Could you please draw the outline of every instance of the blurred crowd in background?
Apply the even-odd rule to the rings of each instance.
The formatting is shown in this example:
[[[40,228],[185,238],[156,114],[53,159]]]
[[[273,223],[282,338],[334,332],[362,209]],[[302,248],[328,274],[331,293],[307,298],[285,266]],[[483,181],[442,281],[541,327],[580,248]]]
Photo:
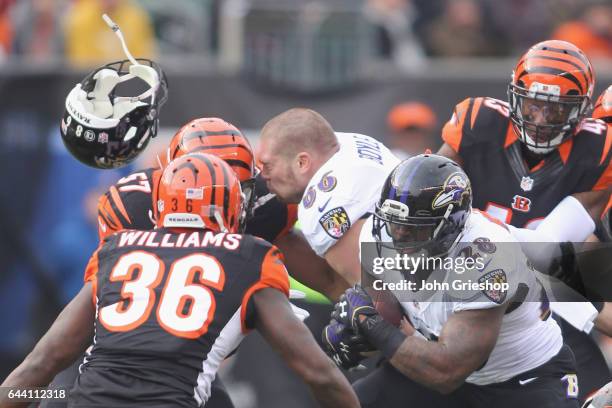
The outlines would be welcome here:
[[[574,43],[593,59],[612,59],[612,7],[609,1],[601,0],[346,0],[319,1],[207,0],[0,0],[0,51],[4,61],[16,56],[23,56],[42,61],[60,57],[77,66],[92,65],[123,57],[110,32],[99,16],[107,12],[123,29],[131,51],[137,56],[151,57],[187,54],[215,57],[223,50],[224,20],[244,17],[251,9],[264,8],[274,11],[307,6],[310,19],[317,19],[316,14],[332,10],[352,10],[366,21],[374,55],[382,59],[391,59],[400,65],[415,67],[427,57],[494,57],[519,55],[528,47],[543,38],[567,40]]]
[[[179,126],[194,117],[221,116],[242,129],[256,143],[258,127],[275,114],[295,105],[311,106],[326,116],[338,131],[364,132],[382,140],[401,158],[439,147],[441,130],[456,103],[469,96],[488,96],[505,99],[506,87],[516,60],[528,47],[544,39],[561,39],[574,43],[590,57],[597,75],[596,97],[612,78],[612,2],[601,0],[0,0],[0,73],[4,100],[0,100],[0,161],[11,186],[0,193],[0,260],[4,269],[0,274],[0,377],[18,361],[82,284],[82,270],[96,244],[96,199],[109,185],[133,170],[154,165],[156,156]],[[159,61],[169,75],[170,99],[161,116],[162,132],[135,165],[115,171],[89,169],[72,159],[60,141],[58,126],[66,93],[87,69],[126,58],[116,37],[100,17],[105,12],[120,26],[132,55]],[[491,77],[477,60],[501,61]],[[354,87],[366,78],[377,78],[377,86]],[[250,89],[228,75],[242,73]],[[441,60],[445,69],[435,76],[435,60]],[[392,76],[380,66],[389,67],[405,76]],[[204,66],[213,67],[213,73],[203,79]],[[28,183],[15,183],[13,175],[17,174]],[[45,68],[44,73],[26,71]]]

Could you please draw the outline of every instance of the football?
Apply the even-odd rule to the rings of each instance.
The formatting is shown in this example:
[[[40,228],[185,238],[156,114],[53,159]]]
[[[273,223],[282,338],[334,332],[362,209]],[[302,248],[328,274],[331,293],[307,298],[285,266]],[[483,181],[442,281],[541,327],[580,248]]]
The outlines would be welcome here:
[[[384,319],[398,328],[404,315],[400,304],[396,297],[387,291],[374,291],[372,298],[375,308]]]

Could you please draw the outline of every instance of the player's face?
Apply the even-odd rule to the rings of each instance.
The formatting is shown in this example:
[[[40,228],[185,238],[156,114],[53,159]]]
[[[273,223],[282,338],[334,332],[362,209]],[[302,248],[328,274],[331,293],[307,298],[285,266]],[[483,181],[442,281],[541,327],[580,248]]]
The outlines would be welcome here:
[[[278,153],[278,149],[276,149],[273,142],[267,139],[262,139],[259,149],[259,162],[261,166],[261,175],[264,179],[270,192],[274,193],[283,201],[289,203],[297,203],[301,200],[304,189],[299,187],[298,177],[295,173],[292,164],[294,159]]]
[[[555,136],[557,131],[550,128],[538,128],[536,132],[535,126],[557,125],[562,125],[567,123],[569,111],[563,104],[559,103],[543,101],[529,98],[524,98],[521,107],[521,114],[526,123],[526,130],[529,136],[535,141],[539,143],[546,143],[550,139]]]
[[[401,249],[401,253],[411,253],[416,251],[421,245],[430,241],[435,227],[431,225],[419,226],[410,225],[412,226],[398,224],[391,222],[387,222],[387,232],[392,239],[396,248]]]

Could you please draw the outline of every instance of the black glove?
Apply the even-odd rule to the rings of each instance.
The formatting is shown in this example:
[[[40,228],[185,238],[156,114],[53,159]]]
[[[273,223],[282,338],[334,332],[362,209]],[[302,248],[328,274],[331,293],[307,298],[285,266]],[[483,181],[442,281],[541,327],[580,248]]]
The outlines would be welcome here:
[[[338,366],[344,369],[348,370],[360,367],[360,362],[367,357],[360,353],[376,350],[367,341],[363,336],[356,334],[350,328],[334,320],[323,329],[322,340],[327,353]]]
[[[362,334],[368,342],[380,350],[385,357],[391,359],[406,337],[400,329],[387,322],[383,318],[377,311],[370,296],[367,293],[360,285],[356,285],[352,288],[347,289],[336,304],[332,313],[332,319],[337,321],[347,327],[351,327],[356,334]]]
[[[575,250],[571,242],[560,242],[561,257],[554,260],[553,261],[550,268],[550,275],[558,279],[582,295],[586,297],[586,292],[576,259],[576,255]]]

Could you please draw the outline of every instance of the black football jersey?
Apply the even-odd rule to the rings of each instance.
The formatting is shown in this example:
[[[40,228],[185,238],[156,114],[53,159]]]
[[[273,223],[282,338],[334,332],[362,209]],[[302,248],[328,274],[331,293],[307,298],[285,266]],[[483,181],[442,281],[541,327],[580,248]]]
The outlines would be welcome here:
[[[521,143],[516,136],[509,119],[508,103],[492,98],[467,98],[456,106],[451,120],[443,127],[442,139],[463,158],[463,168],[471,180],[474,198],[473,205],[506,223],[519,227],[529,227],[530,223],[543,219],[566,196],[581,192],[606,189],[612,182],[611,156],[612,133],[603,121],[591,119],[583,120],[572,137],[548,155],[531,169],[526,165],[521,152]]]
[[[246,226],[246,233],[262,238],[270,242],[274,242],[278,238],[287,233],[293,226],[297,220],[297,205],[284,203],[274,194],[268,190],[265,180],[259,174],[256,178],[255,191],[255,202],[253,208],[253,214],[248,220]]]
[[[157,168],[148,168],[131,174],[118,180],[113,186],[98,199],[98,233],[100,241],[113,233],[126,229],[150,230],[154,228],[155,224],[152,207],[152,198],[154,190],[157,186],[161,171]]]
[[[162,171],[158,169],[151,168],[133,173],[121,179],[100,197],[98,205],[98,231],[100,240],[118,231],[129,229],[149,230],[154,228],[155,224],[153,216],[153,195]],[[247,223],[245,232],[272,242],[287,233],[297,221],[297,205],[282,203],[275,194],[270,193],[263,178],[258,175],[256,179],[255,190],[255,200],[253,212]]]
[[[210,386],[219,365],[237,346],[254,323],[255,311],[251,296],[262,288],[275,288],[288,296],[289,288],[288,276],[278,249],[265,241],[248,235],[216,233],[208,230],[176,232],[163,228],[152,231],[126,230],[110,236],[91,258],[84,279],[93,283],[96,309],[95,336],[92,348],[85,359],[71,397],[75,406],[119,406],[133,404],[144,406],[174,406],[197,407],[210,396]]]

